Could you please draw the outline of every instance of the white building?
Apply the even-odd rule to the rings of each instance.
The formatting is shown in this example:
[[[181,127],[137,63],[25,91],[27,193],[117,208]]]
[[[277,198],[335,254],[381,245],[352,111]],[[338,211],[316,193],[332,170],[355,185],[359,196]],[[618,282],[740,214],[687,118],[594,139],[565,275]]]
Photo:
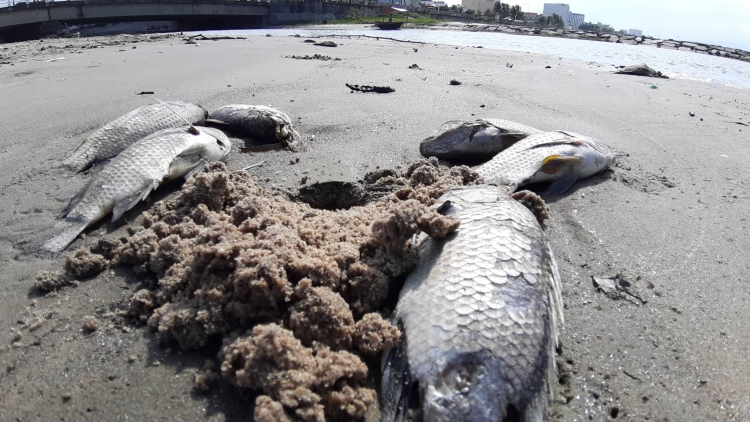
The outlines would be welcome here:
[[[569,25],[570,6],[568,4],[560,3],[544,3],[543,14],[545,16],[551,16],[554,14],[561,16],[566,25]]]
[[[574,13],[570,13],[570,26],[574,29],[578,29],[584,22],[585,15],[583,14]]]
[[[570,12],[570,5],[562,3],[544,3],[543,14],[545,16],[551,16],[554,14],[561,16],[566,27],[570,27],[576,30],[584,21],[585,15]]]
[[[629,29],[628,31],[628,35],[635,36],[642,36],[642,30],[633,29]]]

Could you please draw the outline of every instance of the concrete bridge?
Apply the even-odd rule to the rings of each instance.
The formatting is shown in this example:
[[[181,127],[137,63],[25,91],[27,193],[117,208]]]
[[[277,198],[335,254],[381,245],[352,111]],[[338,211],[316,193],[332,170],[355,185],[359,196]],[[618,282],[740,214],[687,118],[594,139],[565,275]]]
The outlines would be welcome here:
[[[260,26],[298,22],[312,22],[344,18],[354,7],[360,15],[378,15],[381,7],[355,3],[312,1],[284,2],[264,2],[236,0],[87,0],[85,1],[71,1],[20,3],[10,7],[0,8],[0,39],[7,41],[38,38],[42,35],[45,27],[62,24],[74,25],[94,23],[154,21],[177,21],[181,30],[203,29],[251,28]]]

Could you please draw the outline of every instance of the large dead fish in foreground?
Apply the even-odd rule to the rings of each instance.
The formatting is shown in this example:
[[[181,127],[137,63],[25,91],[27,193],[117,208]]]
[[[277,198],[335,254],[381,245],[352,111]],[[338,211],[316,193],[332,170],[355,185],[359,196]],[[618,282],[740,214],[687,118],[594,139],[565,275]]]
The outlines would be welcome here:
[[[506,186],[513,190],[528,183],[551,182],[545,194],[558,195],[565,193],[576,181],[590,176],[606,169],[615,161],[616,155],[609,147],[592,138],[566,131],[556,131],[534,134],[524,139],[497,155],[489,161],[473,169],[485,179],[485,183]]]
[[[207,163],[224,159],[231,149],[230,141],[221,131],[211,128],[192,127],[166,129],[152,134],[131,146],[114,158],[71,199],[65,214],[65,219],[55,226],[61,233],[40,246],[40,252],[56,254],[64,249],[87,227],[95,223],[109,213],[113,211],[112,221],[116,221],[125,212],[147,197],[150,192],[166,181],[173,180],[183,176],[187,179],[202,169]]]
[[[204,123],[208,113],[202,106],[182,101],[168,101],[148,105],[138,108],[116,119],[97,130],[92,134],[76,149],[71,156],[64,160],[63,164],[73,171],[79,172],[84,170],[94,163],[100,161],[117,156],[121,152],[141,139],[159,130],[184,126],[186,122],[192,125]]]
[[[234,104],[221,107],[209,114],[210,119],[226,124],[229,131],[246,136],[254,140],[268,144],[277,144],[281,147],[287,147],[293,150],[299,148],[300,136],[293,127],[291,120],[288,115],[281,111],[270,107],[259,105],[250,105]]]
[[[485,185],[452,188],[434,204],[441,212],[459,219],[461,223],[456,233],[444,239],[428,239],[420,245],[418,265],[407,278],[392,318],[402,328],[402,340],[383,359],[382,403],[381,422],[405,421],[413,381],[418,381],[424,421],[503,421],[515,414],[516,420],[541,422],[551,393],[550,383],[556,380],[554,361],[558,321],[562,323],[561,281],[553,254],[536,217],[523,205],[509,196],[503,188]]]
[[[446,123],[433,135],[422,141],[420,145],[420,153],[425,157],[437,157],[438,159],[453,160],[482,161],[489,160],[497,154],[532,134],[542,133],[542,131],[525,125],[510,121],[498,119],[480,119],[472,121],[450,121]]]

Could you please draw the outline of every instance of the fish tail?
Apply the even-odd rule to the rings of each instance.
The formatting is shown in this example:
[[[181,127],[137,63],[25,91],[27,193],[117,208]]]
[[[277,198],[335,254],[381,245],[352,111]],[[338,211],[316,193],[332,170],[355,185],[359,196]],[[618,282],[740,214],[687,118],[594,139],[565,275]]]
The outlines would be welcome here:
[[[89,151],[84,151],[79,148],[69,157],[64,160],[62,164],[70,170],[77,173],[83,171],[93,163],[94,159],[88,152]]]
[[[57,224],[56,228],[62,231],[57,235],[38,247],[37,251],[41,254],[55,256],[64,250],[89,224],[85,221],[77,218],[75,219],[67,219]]]

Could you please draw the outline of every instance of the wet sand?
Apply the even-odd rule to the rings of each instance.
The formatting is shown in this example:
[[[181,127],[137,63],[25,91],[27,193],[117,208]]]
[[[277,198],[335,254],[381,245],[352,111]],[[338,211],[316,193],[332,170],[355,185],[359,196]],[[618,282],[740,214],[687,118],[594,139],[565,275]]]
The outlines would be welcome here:
[[[304,150],[229,155],[229,169],[239,169],[264,160],[265,164],[249,171],[269,186],[298,188],[302,179],[355,181],[372,169],[401,167],[419,157],[418,143],[447,120],[489,117],[508,119],[544,129],[565,129],[592,136],[627,154],[614,169],[577,185],[566,197],[550,202],[551,214],[548,231],[564,280],[565,318],[558,361],[560,378],[553,410],[560,420],[747,420],[750,416],[750,327],[746,314],[750,304],[748,195],[750,179],[745,166],[750,157],[750,91],[685,80],[664,80],[610,74],[611,67],[532,54],[359,39],[335,39],[337,48],[315,47],[293,37],[261,37],[186,45],[177,39],[84,49],[75,46],[90,39],[25,42],[24,57],[8,58],[9,45],[0,45],[0,75],[0,162],[4,171],[0,175],[0,281],[0,348],[0,420],[251,420],[252,393],[221,385],[201,394],[193,391],[193,375],[216,354],[219,345],[197,352],[182,352],[176,344],[159,345],[147,328],[133,325],[117,316],[142,283],[125,267],[43,297],[31,290],[37,270],[60,270],[64,259],[42,260],[26,253],[47,238],[67,202],[94,173],[73,175],[59,165],[91,131],[149,100],[134,93],[154,90],[158,98],[195,101],[210,109],[230,103],[267,104],[290,114],[304,138]],[[124,222],[98,224],[68,249],[92,245],[104,235],[120,235],[150,205],[146,202],[125,215]],[[614,300],[595,288],[591,278],[621,275],[629,294]],[[389,85],[397,91],[389,94],[352,93],[344,84]],[[340,57],[340,61],[295,60],[283,56],[318,54]],[[96,316],[100,324],[94,333],[82,332],[85,316]],[[170,185],[152,194],[152,202],[173,195],[178,186]]]

